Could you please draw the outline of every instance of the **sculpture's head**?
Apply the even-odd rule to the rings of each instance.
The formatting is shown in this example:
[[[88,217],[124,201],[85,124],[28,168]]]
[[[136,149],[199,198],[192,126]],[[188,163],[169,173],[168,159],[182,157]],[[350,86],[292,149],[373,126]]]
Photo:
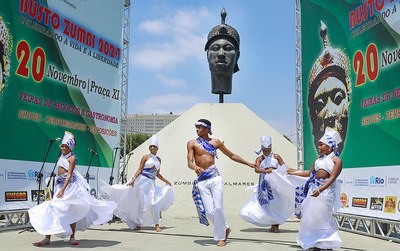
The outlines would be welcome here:
[[[237,62],[239,58],[240,52],[240,37],[236,29],[229,25],[225,23],[225,19],[227,15],[227,14],[224,8],[223,8],[221,12],[221,24],[216,26],[212,28],[208,35],[207,40],[207,42],[205,46],[205,51],[208,51],[208,57],[210,57],[210,55],[209,55],[211,51],[215,51],[215,49],[213,50],[212,46],[216,41],[221,40],[225,41],[231,43],[229,44],[233,47],[235,54],[235,59],[233,73],[239,71],[239,66],[238,68]]]
[[[239,44],[240,46],[240,38],[236,29],[225,23],[226,13],[224,7],[221,12],[221,24],[212,28],[208,35],[205,47],[205,51],[207,51],[207,57],[212,78],[212,93],[217,94],[230,94],[232,87],[232,74],[240,70],[237,63],[240,55]]]

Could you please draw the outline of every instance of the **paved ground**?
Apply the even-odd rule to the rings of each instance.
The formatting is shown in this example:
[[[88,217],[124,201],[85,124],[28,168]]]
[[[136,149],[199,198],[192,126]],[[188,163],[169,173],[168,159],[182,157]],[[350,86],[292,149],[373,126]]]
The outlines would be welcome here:
[[[207,250],[244,251],[249,250],[254,251],[261,250],[298,251],[302,249],[296,244],[296,238],[299,227],[299,223],[296,219],[288,222],[281,226],[281,233],[277,234],[273,233],[268,233],[265,228],[260,228],[243,221],[239,218],[229,218],[228,222],[232,228],[232,232],[225,248],[218,248],[212,238],[212,226],[208,227],[198,224],[196,218],[186,219],[168,218],[161,221],[162,233],[156,233],[151,226],[144,228],[139,232],[135,232],[129,229],[125,223],[117,223],[107,224],[92,228],[84,232],[78,232],[76,236],[80,243],[80,246],[72,246],[60,239],[54,238],[52,243],[48,246],[41,249],[48,250],[138,250],[186,251]],[[375,238],[354,234],[348,232],[340,231],[339,234],[343,241],[344,245],[341,250],[357,251],[370,250],[388,250],[392,251],[396,250],[400,250],[400,244]],[[35,247],[31,244],[36,241],[41,240],[42,236],[36,232],[13,230],[15,231],[0,232],[0,250],[9,250],[14,251],[25,250],[40,250],[41,248]]]

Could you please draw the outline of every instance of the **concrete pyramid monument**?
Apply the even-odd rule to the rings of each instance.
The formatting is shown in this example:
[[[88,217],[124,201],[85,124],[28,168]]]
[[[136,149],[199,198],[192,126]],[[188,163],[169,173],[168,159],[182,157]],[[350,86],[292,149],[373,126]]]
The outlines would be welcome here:
[[[245,106],[239,103],[201,103],[194,106],[155,135],[159,138],[159,148],[158,155],[161,159],[161,174],[172,183],[177,201],[163,216],[168,217],[196,217],[197,213],[191,195],[191,191],[196,175],[187,165],[187,142],[191,139],[197,138],[194,123],[201,118],[205,118],[211,121],[213,133],[212,137],[218,138],[225,143],[226,147],[236,154],[249,161],[254,161],[257,156],[254,151],[260,149],[260,136],[267,135],[272,136],[272,151],[280,154],[288,166],[296,169],[296,147],[277,131]],[[250,197],[253,191],[245,188],[258,184],[258,176],[253,169],[235,162],[226,157],[222,152],[218,151],[218,158],[216,163],[224,182],[224,204],[226,217],[237,217],[241,208]],[[126,168],[128,181],[138,169],[142,156],[149,153],[149,139],[134,150]],[[157,184],[163,187],[164,183],[157,179]]]

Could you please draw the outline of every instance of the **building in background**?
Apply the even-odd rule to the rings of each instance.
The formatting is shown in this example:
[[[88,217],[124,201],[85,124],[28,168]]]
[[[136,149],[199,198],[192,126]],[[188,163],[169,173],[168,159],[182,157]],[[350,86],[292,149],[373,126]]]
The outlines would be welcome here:
[[[136,114],[127,116],[127,134],[141,134],[154,135],[177,118],[179,117],[179,115],[175,115],[171,113],[167,114]]]

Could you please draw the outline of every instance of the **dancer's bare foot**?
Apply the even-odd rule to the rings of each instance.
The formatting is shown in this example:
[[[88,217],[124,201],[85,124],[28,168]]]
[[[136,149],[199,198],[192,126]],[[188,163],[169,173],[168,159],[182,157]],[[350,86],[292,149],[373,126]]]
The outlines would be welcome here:
[[[156,233],[157,232],[161,232],[161,229],[158,223],[157,225],[156,223],[155,228]]]
[[[230,233],[231,233],[231,229],[229,226],[226,230],[226,236],[225,240],[226,242],[228,238]]]
[[[135,231],[140,231],[141,229],[141,227],[140,226],[136,226],[134,230]]]
[[[217,244],[218,247],[222,247],[226,246],[226,241],[224,240],[219,240]]]
[[[270,229],[268,231],[272,233],[279,233],[280,232],[279,227],[279,225],[272,225]]]
[[[229,236],[229,235],[231,232],[231,228],[227,228],[226,231],[226,236],[225,240],[222,240],[218,241],[217,245],[218,247],[222,247],[226,246],[227,240]]]

